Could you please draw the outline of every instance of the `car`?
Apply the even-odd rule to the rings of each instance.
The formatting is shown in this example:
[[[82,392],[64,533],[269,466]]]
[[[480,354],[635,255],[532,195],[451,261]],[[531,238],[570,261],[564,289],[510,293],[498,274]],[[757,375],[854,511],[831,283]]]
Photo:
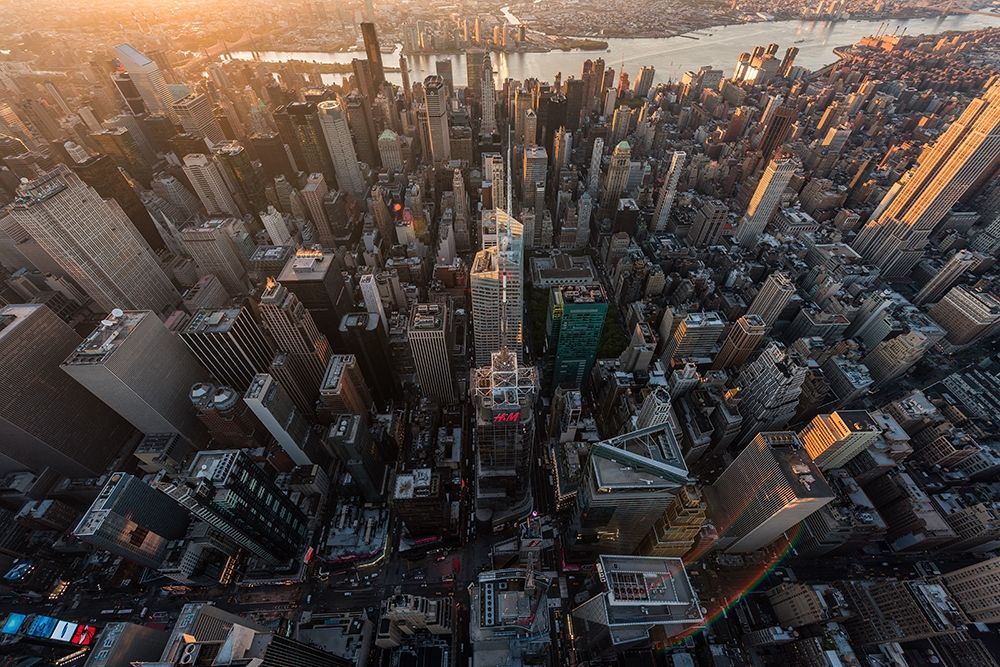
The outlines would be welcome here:
[[[438,555],[434,558],[435,562],[441,562],[447,560],[448,557],[447,554],[442,554]]]

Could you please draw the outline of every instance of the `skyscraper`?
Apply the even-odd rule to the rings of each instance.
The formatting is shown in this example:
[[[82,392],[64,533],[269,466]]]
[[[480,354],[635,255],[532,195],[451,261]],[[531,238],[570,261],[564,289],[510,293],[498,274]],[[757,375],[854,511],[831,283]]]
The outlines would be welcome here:
[[[215,275],[232,297],[247,293],[249,285],[245,263],[247,259],[244,253],[244,244],[249,238],[241,220],[230,217],[214,217],[186,227],[181,231],[181,238],[188,253],[198,266],[202,273]]]
[[[367,187],[358,164],[357,156],[344,110],[340,102],[335,100],[327,100],[316,105],[319,122],[325,141],[325,145],[335,170],[338,187],[359,199],[363,200]]]
[[[383,491],[389,470],[381,459],[364,415],[354,414],[340,414],[334,416],[330,427],[326,434],[326,442],[351,476],[351,482],[361,493],[366,502],[376,503],[385,500]]]
[[[427,118],[427,131],[430,142],[431,160],[436,164],[442,164],[450,160],[450,135],[448,114],[447,93],[444,83],[441,77],[434,75],[426,77],[423,87],[424,101]]]
[[[749,246],[755,244],[779,208],[784,191],[799,165],[798,159],[791,157],[779,157],[769,162],[754,192],[746,212],[736,229],[736,242],[743,246]]]
[[[340,338],[343,348],[353,354],[361,368],[376,404],[380,406],[389,400],[398,396],[399,391],[398,374],[394,371],[388,336],[380,325],[376,316],[370,313],[353,312],[343,316],[340,327]]]
[[[241,391],[245,391],[256,374],[269,371],[275,352],[250,309],[246,307],[223,309],[202,309],[196,312],[181,333],[181,337],[205,368],[218,380]]]
[[[731,553],[747,553],[766,547],[807,517],[834,499],[835,495],[816,465],[805,453],[797,436],[792,432],[763,432],[757,434],[707,490],[709,505],[715,513],[715,524],[720,535],[719,548]]]
[[[784,427],[794,415],[799,402],[807,370],[804,360],[797,353],[788,350],[779,343],[772,342],[751,362],[743,367],[736,379],[739,400],[739,411],[743,418],[739,439],[740,443],[749,441],[757,432]]]
[[[889,199],[880,206],[881,213],[868,222],[851,246],[869,262],[881,269],[882,275],[889,278],[906,276],[919,260],[932,232],[952,208],[989,170],[994,169],[1000,152],[1000,81],[994,81],[985,93],[971,102],[962,113],[934,143],[924,148],[917,161],[917,166],[904,176],[905,182],[900,189],[890,192]]]
[[[738,368],[746,362],[761,343],[767,331],[767,326],[759,315],[752,314],[740,317],[734,324],[730,330],[713,362],[712,368],[716,370],[725,370],[731,368]]]
[[[183,538],[191,517],[172,499],[142,480],[124,472],[114,472],[73,531],[73,535],[82,541],[148,568],[160,567],[166,554],[169,541]]]
[[[5,389],[0,408],[0,470],[7,472],[27,469],[39,473],[48,468],[70,477],[86,477],[100,475],[128,441],[135,438],[135,431],[126,421],[82,386],[65,375],[59,365],[81,342],[80,337],[48,307],[36,304],[0,306],[0,381]]]
[[[208,378],[208,373],[179,338],[174,334],[150,311],[126,311],[114,310],[63,362],[60,368],[144,434],[177,433],[197,448],[207,442],[207,433],[191,409],[187,394],[191,386]]]
[[[168,495],[199,519],[207,523],[256,556],[272,563],[279,563],[298,556],[300,548],[307,538],[307,519],[294,503],[244,451],[238,450],[200,451],[192,461],[186,473],[174,480],[161,478],[152,485]]]
[[[374,86],[379,90],[385,82],[384,70],[381,51],[375,24],[370,22],[362,22],[361,27],[365,50]]]
[[[88,158],[71,166],[84,183],[93,188],[103,199],[114,199],[119,205],[154,252],[164,248],[165,244],[147,210],[127,179],[109,155],[102,154]]]
[[[328,424],[334,415],[343,414],[352,414],[359,415],[367,422],[372,403],[371,394],[356,358],[353,354],[339,354],[331,356],[320,387],[320,397],[317,411],[319,419]]]
[[[146,111],[150,113],[162,113],[174,120],[176,116],[172,108],[172,98],[166,81],[157,63],[128,44],[120,44],[114,48],[118,58],[127,70],[130,81],[141,97]]]
[[[795,295],[796,289],[788,275],[783,272],[775,271],[769,275],[746,312],[746,316],[753,315],[759,316],[766,326],[773,326]]]
[[[332,182],[335,175],[330,151],[327,147],[325,131],[321,125],[316,103],[310,102],[295,102],[279,107],[274,111],[273,116],[280,137],[290,150],[296,167],[300,170],[309,173],[321,173]]]
[[[983,254],[963,249],[960,249],[947,260],[941,268],[920,290],[911,301],[916,306],[938,301],[961,277],[966,272],[977,266],[987,258]]]
[[[508,348],[520,359],[523,353],[523,289],[522,284],[523,264],[522,225],[503,211],[496,211],[495,244],[485,248],[476,254],[471,267],[470,279],[472,296],[473,327],[477,365],[489,364],[492,353],[502,348]],[[485,246],[489,236],[484,229],[483,238]]]
[[[763,160],[769,161],[781,147],[788,137],[797,116],[796,109],[779,105],[772,113],[765,110],[766,125],[761,139],[760,146]]]
[[[295,465],[311,465],[312,462],[302,448],[309,434],[309,425],[305,418],[298,410],[288,394],[274,377],[266,373],[260,373],[253,378],[248,389],[244,395],[243,399],[284,452]]]
[[[203,94],[190,94],[173,103],[172,107],[174,114],[185,131],[205,139],[212,145],[224,142],[226,139],[221,127],[213,114],[212,105],[208,97]]]
[[[416,372],[418,384],[425,395],[440,404],[452,404],[456,397],[451,359],[452,336],[451,327],[451,314],[447,306],[439,303],[415,304],[411,309],[407,334]]]
[[[489,364],[472,370],[470,384],[475,415],[477,469],[476,498],[477,514],[482,521],[492,519],[495,525],[526,515],[529,508],[525,502],[527,491],[527,475],[534,436],[534,403],[538,389],[538,380],[535,368],[520,365],[514,351],[505,346],[498,351],[492,353]]]
[[[522,209],[535,207],[536,184],[546,182],[546,174],[548,162],[548,157],[544,146],[532,145],[524,149],[521,185],[521,195]],[[536,215],[541,215],[541,211],[536,211]]]
[[[117,202],[104,200],[67,167],[61,165],[37,179],[22,185],[10,210],[10,215],[38,244],[102,309],[109,311],[114,308],[149,309],[158,313],[180,301],[179,296],[152,253]]]
[[[572,550],[604,553],[632,554],[662,515],[665,507],[690,481],[686,465],[669,423],[664,422],[625,433],[594,445],[581,475],[574,513],[570,523]]]
[[[586,655],[596,658],[601,655],[611,662],[621,657],[621,652],[633,647],[640,649],[659,639],[673,637],[703,623],[701,604],[680,558],[621,555],[601,555],[597,563],[600,584],[594,595],[572,610],[580,646],[587,649]]]
[[[929,311],[930,316],[944,331],[948,343],[955,346],[965,346],[995,333],[1000,327],[1000,296],[987,289],[977,289],[959,285],[948,291]]]
[[[260,298],[260,310],[263,329],[269,333],[278,350],[287,356],[288,372],[297,378],[296,386],[311,389],[301,407],[305,415],[313,414],[313,406],[318,395],[318,389],[331,356],[330,345],[327,339],[319,330],[310,314],[296,295],[278,282],[268,279]]]
[[[676,150],[672,155],[669,168],[664,178],[656,208],[652,220],[652,231],[666,232],[681,172],[687,154]]]
[[[596,358],[603,331],[603,327],[608,308],[607,299],[603,288],[598,284],[586,286],[552,287],[550,291],[546,325],[546,352],[552,360],[552,366],[544,380],[548,388],[560,387],[576,390],[585,385]]]
[[[839,410],[831,414],[818,414],[799,433],[799,437],[809,455],[819,468],[824,471],[842,467],[855,456],[870,446],[881,434],[881,429],[868,412],[861,410]]]
[[[332,251],[302,248],[298,250],[276,277],[278,282],[295,294],[309,312],[321,333],[334,345],[339,339],[339,328],[342,317],[352,310],[353,297]]]
[[[483,57],[481,91],[482,118],[481,125],[481,134],[488,136],[497,132],[496,113],[496,94],[492,63],[489,51]]]
[[[227,214],[239,217],[241,213],[234,199],[225,173],[217,157],[196,153],[183,156],[183,169],[196,194],[207,212],[211,215]]]
[[[691,357],[700,357],[711,356],[719,339],[725,331],[726,321],[716,312],[690,313],[683,319],[674,332],[673,336],[664,349],[662,358],[666,364]]]
[[[619,198],[623,196],[627,184],[631,161],[631,148],[628,142],[623,140],[617,144],[612,152],[611,160],[605,180],[604,190],[601,200],[601,207],[607,211],[612,211],[617,207]],[[595,157],[596,155],[596,141],[595,143]]]

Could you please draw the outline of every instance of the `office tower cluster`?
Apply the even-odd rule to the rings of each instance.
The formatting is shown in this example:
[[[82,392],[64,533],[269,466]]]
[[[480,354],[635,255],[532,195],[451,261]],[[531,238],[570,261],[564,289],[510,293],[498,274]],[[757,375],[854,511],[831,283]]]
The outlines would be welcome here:
[[[690,56],[719,45],[714,24],[761,19],[770,9],[740,0],[692,13],[620,3],[596,14],[571,3],[437,8],[358,0],[296,7],[182,8],[181,15],[108,8],[105,31],[72,31],[78,12],[20,20],[0,52],[0,460],[1,643],[29,665],[596,665],[600,664],[997,665],[1000,510],[1000,359],[1000,180],[1000,31],[977,5],[922,36],[882,29],[828,55],[808,45],[739,44],[731,62],[690,62]],[[679,66],[602,38],[685,31]],[[897,6],[827,0],[784,12],[846,21],[847,14],[894,19]],[[283,57],[320,41],[343,56],[325,64]],[[211,26],[229,37],[211,46],[193,26]]]

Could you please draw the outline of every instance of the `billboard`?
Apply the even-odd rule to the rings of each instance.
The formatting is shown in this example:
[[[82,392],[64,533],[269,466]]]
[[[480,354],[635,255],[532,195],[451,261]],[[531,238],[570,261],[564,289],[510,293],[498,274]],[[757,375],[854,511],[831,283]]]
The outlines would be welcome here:
[[[96,632],[96,628],[92,626],[82,624],[77,626],[70,641],[73,644],[84,646],[88,646],[93,642]]]
[[[66,642],[70,642],[78,626],[77,623],[59,620],[49,638],[55,641]]]
[[[41,615],[37,615],[32,620],[25,634],[32,637],[47,639],[50,638],[58,622],[56,618]]]
[[[3,625],[0,629],[0,633],[13,635],[19,632],[27,617],[27,615],[22,613],[12,612],[7,617]]]

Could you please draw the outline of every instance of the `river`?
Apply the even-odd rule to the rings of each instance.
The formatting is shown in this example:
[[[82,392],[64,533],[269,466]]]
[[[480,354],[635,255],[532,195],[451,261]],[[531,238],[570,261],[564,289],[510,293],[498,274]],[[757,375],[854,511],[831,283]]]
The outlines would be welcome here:
[[[532,77],[551,81],[557,72],[580,77],[584,60],[602,57],[608,66],[617,69],[623,66],[633,77],[641,65],[655,66],[657,81],[675,80],[686,71],[708,64],[731,74],[739,53],[773,42],[779,44],[781,54],[790,45],[800,48],[795,63],[814,71],[834,61],[833,48],[854,43],[863,37],[874,33],[884,24],[884,32],[904,31],[909,35],[940,33],[952,30],[971,30],[989,27],[1000,27],[1000,15],[996,18],[977,15],[959,15],[948,17],[878,21],[786,21],[743,24],[702,29],[688,35],[663,38],[611,38],[608,51],[556,51],[545,53],[493,54],[495,68],[499,79],[512,78],[521,80]],[[456,86],[466,86],[465,55],[409,56],[410,81],[417,81],[434,72],[434,61],[450,59]],[[364,52],[327,53],[321,52],[271,52],[260,52],[262,61],[281,62],[294,59],[324,63],[349,63],[354,58],[365,58]],[[386,67],[398,67],[398,52],[382,56]],[[252,58],[251,52],[232,52],[234,59],[248,60]],[[342,77],[337,74],[323,74],[325,83],[338,82]],[[387,78],[399,84],[400,74],[387,72]]]

